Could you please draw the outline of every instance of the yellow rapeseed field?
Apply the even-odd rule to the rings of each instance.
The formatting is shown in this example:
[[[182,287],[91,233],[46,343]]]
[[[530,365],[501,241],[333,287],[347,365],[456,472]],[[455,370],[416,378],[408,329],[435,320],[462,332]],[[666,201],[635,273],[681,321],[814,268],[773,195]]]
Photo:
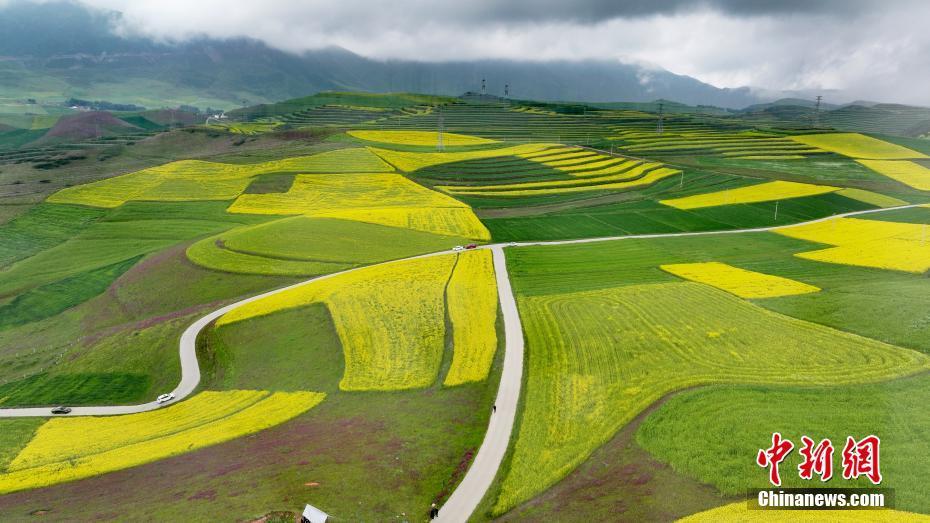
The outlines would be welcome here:
[[[659,167],[660,163],[643,163],[634,168],[625,170],[617,174],[611,174],[604,176],[580,177],[576,179],[504,184],[457,186],[436,186],[436,188],[454,194],[470,194],[480,192],[488,192],[512,190],[545,189],[575,186],[576,187],[591,184],[629,180],[642,175],[645,171]]]
[[[572,193],[596,191],[618,191],[647,186],[661,180],[681,173],[681,171],[668,168],[659,168],[650,171],[638,179],[599,184],[579,185],[567,187],[555,187],[500,191],[459,191],[454,194],[469,196],[477,196],[514,197]],[[628,176],[620,176],[621,180],[626,180]]]
[[[840,218],[821,222],[778,229],[777,233],[794,238],[836,246],[832,248],[799,253],[795,255],[802,258],[831,263],[860,266],[916,273],[922,273],[930,269],[930,225],[849,218]]]
[[[438,207],[430,208],[408,207],[392,208],[366,208],[342,210],[316,214],[316,216],[338,218],[376,224],[410,229],[438,234],[468,238],[481,241],[487,241],[491,239],[490,232],[477,217],[470,207]]]
[[[227,210],[232,213],[287,215],[300,215],[349,219],[384,225],[409,228],[433,233],[466,237],[481,240],[488,240],[491,235],[467,205],[439,192],[428,189],[398,174],[370,173],[366,174],[317,174],[297,175],[288,193],[242,194]]]
[[[368,149],[395,167],[406,172],[412,172],[427,167],[453,162],[507,156],[518,156],[522,154],[537,152],[558,146],[558,144],[544,143],[532,143],[521,145],[475,151],[457,152],[432,152],[428,153],[399,151],[370,147]]]
[[[916,163],[908,161],[876,160],[856,160],[861,164],[878,173],[893,179],[918,190],[930,191],[930,169]]]
[[[821,291],[818,287],[786,278],[743,269],[719,262],[704,262],[702,263],[670,264],[660,266],[661,269],[682,278],[713,286],[740,297],[748,299],[754,299],[804,294]]]
[[[705,511],[677,520],[682,523],[716,523],[722,521],[737,521],[749,523],[775,523],[779,522],[802,523],[818,523],[828,521],[832,523],[857,523],[865,520],[862,512],[855,510],[750,510],[746,501],[740,501]],[[878,523],[886,522],[893,523],[925,522],[930,521],[930,517],[922,514],[887,509],[868,511],[867,521]]]
[[[911,149],[857,133],[825,133],[806,135],[792,136],[791,139],[804,144],[840,154],[853,158],[864,159],[890,160],[901,159],[929,158],[927,156]]]
[[[360,172],[389,172],[394,170],[379,158],[363,148],[354,148],[331,151],[309,156],[295,157],[255,164],[228,164],[194,160],[182,160],[120,176],[64,189],[49,197],[48,201],[54,203],[76,204],[109,208],[117,207],[128,201],[177,201],[230,200],[239,196],[257,175],[279,172],[346,172],[350,169]]]
[[[745,187],[673,199],[659,200],[661,204],[684,210],[735,204],[764,202],[810,196],[839,191],[839,187],[816,185],[784,181],[774,181]]]
[[[80,479],[135,466],[227,441],[277,425],[299,415],[320,403],[326,394],[311,392],[224,391],[200,393],[186,401],[155,411],[116,417],[53,418],[40,427],[35,436],[13,461],[5,474],[0,474],[0,489],[2,493],[34,488]]]
[[[217,326],[315,303],[325,303],[330,311],[345,354],[345,373],[339,387],[345,390],[395,390],[429,386],[434,382],[438,373],[444,348],[445,324],[444,289],[454,262],[454,257],[449,255],[428,257],[376,265],[320,279],[248,304],[231,311],[217,320]]]
[[[447,289],[447,307],[453,330],[453,356],[450,368],[444,380],[446,387],[471,382],[481,381],[487,378],[497,347],[496,324],[498,301],[496,283],[491,251],[486,249],[460,253]]]
[[[438,142],[438,133],[434,131],[417,131],[407,130],[403,131],[383,130],[356,130],[347,132],[347,134],[359,139],[368,141],[404,145],[427,146],[436,146]],[[456,146],[479,145],[496,143],[498,141],[479,137],[445,132],[442,135],[443,146]]]

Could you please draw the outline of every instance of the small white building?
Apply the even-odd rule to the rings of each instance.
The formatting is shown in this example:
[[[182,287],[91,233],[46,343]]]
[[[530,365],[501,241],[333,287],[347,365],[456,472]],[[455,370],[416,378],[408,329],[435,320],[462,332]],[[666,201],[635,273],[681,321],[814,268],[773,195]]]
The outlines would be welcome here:
[[[328,519],[328,514],[316,508],[309,504],[307,504],[302,514],[301,523],[325,523]]]

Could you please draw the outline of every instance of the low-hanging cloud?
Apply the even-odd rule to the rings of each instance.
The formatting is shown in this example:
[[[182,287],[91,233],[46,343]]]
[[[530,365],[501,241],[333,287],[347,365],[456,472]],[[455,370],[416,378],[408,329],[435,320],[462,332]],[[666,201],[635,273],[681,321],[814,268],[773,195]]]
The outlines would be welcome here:
[[[923,0],[876,1],[872,0],[625,0],[565,0],[440,2],[424,0],[394,0],[390,2],[355,0],[294,2],[289,0],[264,0],[260,2],[232,2],[221,0],[75,0],[97,8],[121,11],[122,15],[116,31],[174,41],[203,36],[227,38],[244,36],[259,39],[274,47],[295,53],[335,45],[372,58],[436,61],[499,58],[540,60],[553,59],[607,59],[652,64],[723,87],[755,86],[778,90],[842,90],[846,99],[862,98],[930,105],[930,30],[930,2]]]

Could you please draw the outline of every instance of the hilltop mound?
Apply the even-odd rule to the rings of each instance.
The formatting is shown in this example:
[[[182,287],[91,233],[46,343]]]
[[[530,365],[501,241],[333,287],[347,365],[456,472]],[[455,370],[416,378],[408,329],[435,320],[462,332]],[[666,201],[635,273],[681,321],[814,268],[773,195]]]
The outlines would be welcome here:
[[[107,136],[117,135],[140,130],[138,127],[115,117],[108,112],[94,111],[64,116],[58,120],[52,128],[38,140],[34,144],[65,141],[75,141],[92,139]]]

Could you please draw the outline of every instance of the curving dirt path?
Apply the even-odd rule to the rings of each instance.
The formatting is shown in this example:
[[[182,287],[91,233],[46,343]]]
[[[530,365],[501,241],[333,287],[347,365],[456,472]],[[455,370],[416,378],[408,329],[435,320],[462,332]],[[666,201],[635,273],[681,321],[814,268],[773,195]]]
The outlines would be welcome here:
[[[484,440],[473,462],[462,481],[441,509],[437,521],[447,523],[467,521],[492,484],[509,446],[516,415],[523,375],[524,340],[519,316],[507,271],[503,247],[511,247],[576,244],[633,239],[704,236],[766,232],[794,226],[818,223],[835,219],[925,206],[925,204],[911,204],[902,206],[849,212],[799,223],[756,228],[715,231],[649,234],[552,241],[499,243],[478,247],[492,250],[500,304],[504,320],[505,336],[505,353],[501,379],[496,400],[496,412],[492,414]],[[70,416],[91,415],[119,415],[150,411],[182,400],[194,392],[200,382],[200,371],[196,355],[196,340],[201,330],[223,314],[248,303],[300,286],[360,269],[360,267],[315,278],[244,299],[216,310],[199,319],[187,328],[180,337],[181,381],[173,392],[176,398],[164,404],[152,402],[136,405],[74,407]],[[36,408],[0,408],[0,417],[52,417],[49,407]],[[440,251],[393,261],[408,260],[448,254],[453,251]]]

